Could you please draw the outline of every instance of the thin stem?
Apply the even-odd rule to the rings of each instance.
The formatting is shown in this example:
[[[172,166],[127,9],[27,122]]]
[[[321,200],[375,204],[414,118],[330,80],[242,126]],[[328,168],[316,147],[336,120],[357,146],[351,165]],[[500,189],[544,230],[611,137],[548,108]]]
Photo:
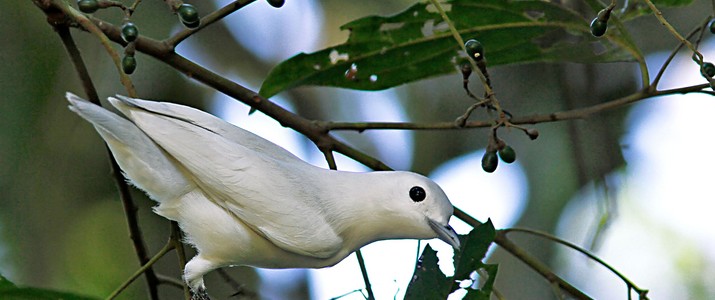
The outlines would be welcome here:
[[[111,164],[113,175],[125,213],[130,239],[141,265],[147,263],[149,259],[137,218],[137,208],[132,198],[126,181],[116,161],[112,155],[110,149],[106,147]],[[101,106],[97,92],[78,48],[72,37],[68,27],[64,24],[56,24],[55,29],[64,45],[80,79],[88,99],[93,103]],[[158,299],[158,280],[156,274],[152,268],[148,268],[146,274],[147,287],[151,299]]]
[[[186,255],[183,245],[182,240],[182,234],[178,224],[176,221],[170,221],[170,236],[169,240],[173,245],[176,250],[181,274],[184,274],[185,266],[187,262]],[[184,294],[184,298],[187,300],[191,299],[191,293],[188,284],[184,283],[183,286]]]
[[[368,275],[364,259],[360,249],[355,251],[355,252],[359,265],[361,272],[365,285],[369,300],[373,300],[375,299],[374,295]],[[323,150],[324,155],[327,162],[331,170],[337,170],[337,167],[333,152],[330,150]]]
[[[55,7],[59,9],[85,29],[97,37],[114,63],[120,77],[120,81],[125,88],[130,97],[137,97],[136,91],[132,82],[128,75],[123,70],[118,52],[111,47],[110,41],[100,28],[97,26],[81,13],[68,5],[63,1],[54,1]]]
[[[659,90],[651,91],[649,90],[639,91],[629,95],[609,101],[586,107],[544,114],[538,114],[529,116],[515,117],[509,120],[509,124],[535,124],[587,118],[594,114],[600,113],[622,107],[626,105],[646,99],[661,96],[692,93],[696,92],[703,93],[709,93],[703,89],[710,87],[708,84],[695,85],[665,90]],[[329,131],[338,130],[351,130],[361,132],[367,130],[446,130],[480,128],[491,127],[494,125],[494,121],[470,121],[465,123],[464,126],[459,126],[453,121],[424,123],[414,122],[340,122],[316,121],[320,127],[324,128]]]
[[[164,246],[159,252],[155,255],[145,264],[140,268],[121,285],[105,299],[109,300],[114,299],[125,289],[138,277],[142,274],[148,269],[162,257],[171,250],[174,249],[174,244],[169,241]]]
[[[593,299],[581,291],[570,284],[551,271],[546,265],[532,256],[527,252],[508,239],[501,231],[497,231],[494,242],[502,248],[516,257],[551,283],[562,289],[577,299]],[[455,206],[454,208],[454,216],[475,228],[482,224],[482,223]]]
[[[228,15],[238,10],[255,1],[256,0],[239,0],[231,3],[207,15],[200,20],[200,24],[197,28],[191,29],[185,29],[179,32],[173,36],[169,38],[167,38],[164,42],[172,48],[176,47],[180,43],[187,38],[213,23],[222,19]]]
[[[660,68],[656,76],[650,86],[653,89],[657,89],[657,85],[658,85],[665,71],[672,61],[677,53],[680,51],[685,44],[683,43],[679,43],[675,48],[670,54],[666,60]],[[703,23],[703,24],[697,27],[690,32],[686,37],[686,39],[689,39],[698,32],[704,32],[706,26],[710,20],[710,16],[708,16]]]
[[[469,53],[465,47],[465,43],[458,31],[442,7],[438,0],[429,0],[432,5],[437,9],[440,14],[442,18],[447,24],[453,37],[459,45],[461,49],[465,53]],[[490,86],[487,82],[486,76],[481,71],[476,64],[470,56],[469,61],[472,66],[472,70],[476,70],[479,77],[482,82],[485,89],[486,94],[489,95],[494,94]]]
[[[500,230],[505,236],[511,232],[521,232],[544,238],[572,249],[586,256],[609,270],[622,280],[628,287],[633,289],[640,295],[646,295],[647,290],[641,289],[621,273],[601,259],[584,249],[574,244],[547,233],[535,230],[523,228],[509,228],[507,229]]]

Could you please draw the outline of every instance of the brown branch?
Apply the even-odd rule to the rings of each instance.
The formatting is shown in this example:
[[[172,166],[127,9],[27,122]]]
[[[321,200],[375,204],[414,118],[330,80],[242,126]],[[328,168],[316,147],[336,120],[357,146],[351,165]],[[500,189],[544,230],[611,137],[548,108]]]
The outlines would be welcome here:
[[[112,173],[119,192],[121,201],[124,209],[130,237],[136,254],[139,260],[141,265],[146,264],[149,260],[142,233],[137,221],[137,208],[130,194],[126,179],[123,176],[120,168],[111,153],[111,149],[106,148],[111,163]],[[85,64],[66,24],[62,23],[55,23],[51,22],[59,36],[69,55],[82,84],[88,99],[95,104],[100,105],[99,98]],[[147,267],[145,274],[149,293],[151,299],[158,299],[158,287],[159,281],[155,273],[151,267]]]
[[[256,0],[239,0],[231,3],[227,5],[222,8],[211,13],[200,20],[200,24],[197,28],[191,29],[185,29],[181,31],[175,35],[165,40],[164,42],[171,47],[175,47],[184,40],[197,32],[213,23],[222,19],[228,15],[238,10],[255,1]]]
[[[358,261],[360,269],[368,296],[367,297],[368,300],[374,300],[375,298],[366,268],[365,262],[362,253],[360,249],[359,249],[354,252]],[[333,170],[337,170],[337,166],[333,152],[330,150],[323,150],[323,153],[330,169]]]

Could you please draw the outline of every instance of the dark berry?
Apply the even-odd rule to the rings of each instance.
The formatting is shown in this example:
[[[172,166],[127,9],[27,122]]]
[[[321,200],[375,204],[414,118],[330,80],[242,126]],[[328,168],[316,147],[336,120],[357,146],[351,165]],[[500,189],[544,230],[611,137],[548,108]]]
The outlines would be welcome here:
[[[96,12],[99,8],[99,4],[98,4],[97,0],[78,0],[77,3],[80,10],[81,11],[85,13],[92,13]]]
[[[714,19],[709,22],[709,31],[713,34],[715,34],[715,19]]]
[[[495,171],[498,165],[498,158],[496,152],[492,151],[486,151],[482,159],[482,167],[485,172],[491,173]]]
[[[605,33],[608,27],[607,22],[601,21],[597,18],[594,18],[590,25],[590,29],[593,36],[598,37],[603,36]]]
[[[135,70],[137,65],[135,57],[132,55],[125,55],[122,60],[122,65],[123,71],[127,74],[132,74]]]
[[[121,31],[121,36],[124,41],[128,43],[135,41],[139,34],[138,29],[132,22],[127,22],[122,26]]]
[[[701,72],[703,76],[711,77],[715,76],[715,65],[709,62],[705,62],[702,66],[702,70]]]
[[[276,8],[280,8],[281,7],[285,4],[285,0],[267,0],[268,3],[272,6]]]
[[[200,24],[200,19],[198,13],[196,9],[193,5],[189,4],[183,4],[177,9],[177,13],[181,21],[186,27],[191,28],[197,28]]]
[[[498,151],[498,154],[502,161],[509,164],[514,162],[516,160],[516,156],[515,152],[513,148],[507,145]]]
[[[467,54],[472,58],[476,60],[480,60],[483,59],[484,55],[484,48],[482,44],[478,41],[474,39],[470,39],[465,43],[465,47],[467,51]]]

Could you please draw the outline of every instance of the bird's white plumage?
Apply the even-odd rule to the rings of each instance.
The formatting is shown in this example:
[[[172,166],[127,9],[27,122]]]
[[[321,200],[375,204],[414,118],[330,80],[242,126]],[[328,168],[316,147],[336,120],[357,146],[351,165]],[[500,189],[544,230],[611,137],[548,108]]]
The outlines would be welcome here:
[[[185,279],[194,290],[203,289],[203,275],[216,268],[228,265],[248,265],[267,268],[322,267],[333,265],[358,248],[377,240],[400,238],[440,238],[456,247],[459,239],[447,223],[452,213],[452,207],[443,191],[428,178],[410,172],[383,172],[355,173],[326,170],[307,164],[284,149],[264,139],[199,110],[175,104],[142,100],[118,96],[109,100],[128,120],[68,93],[67,98],[73,111],[92,123],[107,143],[118,163],[129,179],[160,204],[154,210],[166,218],[177,221],[199,253],[186,266]],[[414,201],[409,193],[410,189],[419,186],[428,194],[424,200]]]

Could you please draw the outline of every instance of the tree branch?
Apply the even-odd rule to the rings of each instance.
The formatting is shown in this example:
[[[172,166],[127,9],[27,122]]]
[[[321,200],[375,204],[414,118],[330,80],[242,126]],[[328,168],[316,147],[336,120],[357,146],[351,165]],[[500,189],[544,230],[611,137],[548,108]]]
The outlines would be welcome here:
[[[112,172],[120,197],[125,213],[130,239],[134,247],[135,252],[141,264],[146,264],[149,260],[146,248],[138,222],[137,217],[137,208],[129,192],[126,180],[122,174],[121,170],[113,156],[110,149],[106,147],[111,165]],[[78,75],[79,76],[88,99],[95,104],[101,106],[98,95],[90,76],[79,51],[70,33],[69,28],[65,23],[52,23],[68,53]],[[159,281],[154,270],[150,267],[146,269],[146,275],[147,287],[149,291],[150,299],[158,299],[158,288]]]

